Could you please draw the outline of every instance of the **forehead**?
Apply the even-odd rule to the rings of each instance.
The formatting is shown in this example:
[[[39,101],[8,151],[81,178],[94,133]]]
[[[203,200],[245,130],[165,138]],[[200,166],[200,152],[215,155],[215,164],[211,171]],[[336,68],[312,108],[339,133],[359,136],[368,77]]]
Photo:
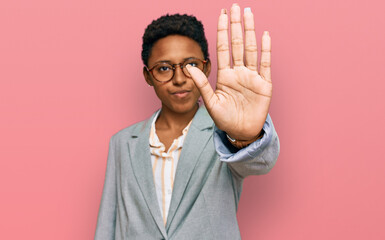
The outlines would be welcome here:
[[[148,63],[150,65],[157,62],[162,61],[169,61],[177,63],[182,61],[186,58],[193,57],[203,59],[204,57],[203,53],[199,44],[190,38],[185,36],[177,35],[171,35],[164,38],[160,39],[153,45]]]

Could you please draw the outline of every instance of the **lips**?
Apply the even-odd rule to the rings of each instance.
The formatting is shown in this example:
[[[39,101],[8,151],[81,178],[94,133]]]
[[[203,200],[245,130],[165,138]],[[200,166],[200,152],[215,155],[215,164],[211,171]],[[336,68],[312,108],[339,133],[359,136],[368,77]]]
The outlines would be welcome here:
[[[183,98],[187,96],[191,91],[189,90],[178,90],[180,91],[176,91],[171,94],[175,96],[177,97],[182,98]]]

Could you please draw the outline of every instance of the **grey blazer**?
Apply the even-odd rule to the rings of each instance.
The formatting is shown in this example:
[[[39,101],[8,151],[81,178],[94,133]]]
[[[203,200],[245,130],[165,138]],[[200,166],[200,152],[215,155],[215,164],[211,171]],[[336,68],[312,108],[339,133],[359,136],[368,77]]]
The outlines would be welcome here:
[[[158,240],[162,239],[175,240],[232,240],[241,239],[236,216],[237,207],[244,177],[251,174],[263,174],[269,172],[274,165],[279,153],[279,140],[269,115],[264,126],[265,133],[263,138],[249,146],[237,152],[220,135],[224,133],[217,129],[207,111],[204,107],[200,107],[193,120],[186,137],[177,167],[173,192],[166,225],[164,225],[158,204],[153,181],[149,143],[149,134],[153,116],[149,119],[133,125],[118,132],[111,138],[104,185],[97,223],[95,240],[129,239],[136,240]]]

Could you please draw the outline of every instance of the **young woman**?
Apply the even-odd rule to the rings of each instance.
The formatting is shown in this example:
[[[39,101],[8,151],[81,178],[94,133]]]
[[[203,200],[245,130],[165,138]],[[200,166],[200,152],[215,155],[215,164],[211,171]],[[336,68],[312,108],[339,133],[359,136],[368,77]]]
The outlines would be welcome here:
[[[241,239],[236,217],[236,212],[244,178],[249,175],[267,173],[274,165],[279,154],[279,140],[268,112],[272,94],[272,85],[270,71],[270,37],[266,31],[262,38],[262,51],[259,73],[257,69],[257,45],[255,36],[253,15],[249,7],[244,10],[245,47],[243,41],[240,7],[235,3],[230,10],[232,56],[234,64],[231,68],[228,41],[228,15],[226,10],[222,9],[218,24],[217,54],[218,58],[218,76],[216,90],[212,89],[207,79],[210,73],[211,67],[203,26],[195,17],[177,14],[164,16],[152,22],[145,31],[143,38],[142,58],[145,65],[143,72],[147,84],[153,87],[163,106],[147,120],[133,125],[120,131],[111,138],[104,188],[98,218],[95,239],[139,239],[143,240],[160,239],[221,239]],[[201,95],[206,107],[200,107],[197,102]]]

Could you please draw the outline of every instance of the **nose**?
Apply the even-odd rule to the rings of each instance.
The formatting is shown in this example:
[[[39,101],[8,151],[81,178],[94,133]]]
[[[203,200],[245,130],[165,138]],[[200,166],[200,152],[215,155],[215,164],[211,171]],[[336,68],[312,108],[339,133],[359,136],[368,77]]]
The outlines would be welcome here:
[[[181,67],[181,64],[175,64],[174,67],[175,68],[174,71],[174,75],[172,79],[172,82],[176,85],[181,85],[185,83],[186,81],[186,77]]]

